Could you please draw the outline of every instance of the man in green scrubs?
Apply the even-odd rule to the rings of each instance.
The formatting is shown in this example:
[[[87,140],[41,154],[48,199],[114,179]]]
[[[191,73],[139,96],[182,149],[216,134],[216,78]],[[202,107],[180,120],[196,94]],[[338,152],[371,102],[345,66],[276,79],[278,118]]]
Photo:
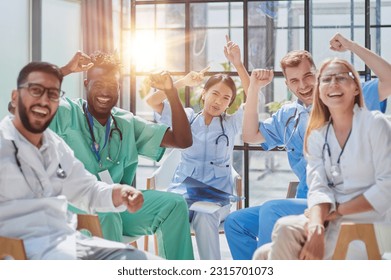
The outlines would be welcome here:
[[[63,99],[55,117],[49,127],[63,138],[74,151],[76,157],[84,163],[86,169],[103,181],[112,181],[116,183],[132,184],[138,163],[138,156],[142,155],[157,161],[163,156],[166,147],[186,148],[192,144],[192,138],[189,124],[169,74],[163,74],[156,77],[157,81],[153,86],[164,90],[172,107],[173,121],[172,128],[162,125],[149,122],[115,106],[118,100],[120,89],[120,65],[118,60],[114,55],[99,52],[91,56],[93,66],[87,72],[87,77],[84,83],[88,100],[79,99],[75,100]],[[167,259],[194,259],[189,226],[187,205],[182,196],[172,193],[148,190],[143,191],[144,203],[141,209],[135,213],[124,212],[120,213],[98,213],[101,223],[104,237],[111,240],[122,241],[122,235],[135,236],[150,235],[156,233],[158,238],[158,251],[160,256]],[[83,70],[82,65],[87,60],[79,51],[70,62],[62,68],[64,75]],[[81,212],[74,207],[70,206],[72,211]]]

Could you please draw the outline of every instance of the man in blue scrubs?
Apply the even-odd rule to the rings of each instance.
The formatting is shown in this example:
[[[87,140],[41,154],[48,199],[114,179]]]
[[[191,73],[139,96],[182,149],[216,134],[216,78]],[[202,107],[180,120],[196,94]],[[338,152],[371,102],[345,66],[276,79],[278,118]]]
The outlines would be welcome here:
[[[303,154],[303,141],[309,115],[312,105],[316,69],[311,54],[306,51],[294,51],[287,54],[281,61],[281,67],[286,80],[286,84],[291,92],[297,96],[298,100],[290,104],[285,105],[270,118],[260,123],[258,119],[258,96],[248,96],[246,104],[243,125],[243,141],[252,144],[261,144],[266,151],[281,146],[287,150],[290,166],[300,181],[295,199],[270,200],[262,205],[248,208],[234,212],[225,219],[225,232],[233,259],[251,259],[256,248],[271,241],[271,235],[275,222],[282,216],[302,214],[307,207],[306,161]],[[354,42],[345,38],[341,34],[337,34],[330,40],[330,49],[337,51],[343,51],[350,50],[358,56],[371,68],[378,78],[363,84],[364,99],[369,110],[381,110],[381,104],[391,93],[391,82],[389,78],[391,73],[391,65],[376,54]],[[231,61],[237,69],[242,81],[249,78],[248,74],[236,61]],[[269,81],[265,81],[265,86]]]

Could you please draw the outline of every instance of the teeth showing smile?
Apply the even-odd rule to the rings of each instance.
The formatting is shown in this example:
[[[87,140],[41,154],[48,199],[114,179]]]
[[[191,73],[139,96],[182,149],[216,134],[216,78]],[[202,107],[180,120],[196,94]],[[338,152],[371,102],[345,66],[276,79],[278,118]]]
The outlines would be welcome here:
[[[312,94],[312,89],[308,90],[310,91],[304,92],[302,92],[299,94],[305,97],[311,96]]]
[[[111,99],[112,98],[101,97],[97,97],[97,101],[103,104],[109,103]]]
[[[33,111],[34,113],[39,115],[43,117],[47,115],[48,115],[49,111],[47,109],[39,107],[33,107],[32,109],[32,113]]]
[[[342,93],[329,93],[328,96],[331,97],[341,97],[342,95]]]

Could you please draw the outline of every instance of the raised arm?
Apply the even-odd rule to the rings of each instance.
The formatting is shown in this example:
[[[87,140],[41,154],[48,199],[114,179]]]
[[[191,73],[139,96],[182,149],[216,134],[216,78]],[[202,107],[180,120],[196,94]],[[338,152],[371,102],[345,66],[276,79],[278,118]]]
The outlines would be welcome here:
[[[272,70],[259,69],[255,69],[252,73],[250,79],[250,83],[249,83],[247,99],[244,111],[242,133],[243,141],[247,143],[253,144],[257,144],[265,142],[265,139],[259,129],[259,114],[258,110],[259,106],[259,101],[258,94],[260,91],[260,89],[264,87],[272,81],[274,74]]]
[[[168,72],[163,72],[159,74],[154,74],[150,76],[151,82],[151,86],[163,91],[168,100],[170,104],[172,116],[172,127],[167,130],[162,140],[161,145],[163,147],[186,148],[192,145],[192,136],[189,122],[186,115],[183,107],[179,98],[177,89],[174,87],[172,79]]]
[[[86,71],[91,68],[94,64],[92,62],[90,57],[81,51],[79,50],[66,65],[60,68],[63,75],[64,76],[68,75],[68,74]]]
[[[352,52],[362,59],[367,66],[375,73],[379,80],[379,102],[384,100],[391,95],[391,64],[378,55],[372,51],[351,40],[348,39],[339,33],[336,33],[330,41],[330,49],[336,51],[343,52],[348,50]]]
[[[174,87],[177,89],[181,88],[185,86],[195,86],[200,85],[204,78],[204,74],[208,71],[210,67],[206,67],[206,68],[200,71],[201,72],[192,71],[190,72],[185,76],[179,79],[173,83]],[[156,112],[160,114],[162,113],[163,107],[163,102],[167,97],[164,91],[158,89],[150,94],[145,98],[148,105]]]
[[[248,88],[250,83],[250,77],[241,59],[241,54],[239,46],[235,43],[231,41],[227,34],[226,36],[226,44],[224,47],[224,53],[226,57],[234,66],[241,80],[242,85],[245,93],[247,96],[248,92]]]

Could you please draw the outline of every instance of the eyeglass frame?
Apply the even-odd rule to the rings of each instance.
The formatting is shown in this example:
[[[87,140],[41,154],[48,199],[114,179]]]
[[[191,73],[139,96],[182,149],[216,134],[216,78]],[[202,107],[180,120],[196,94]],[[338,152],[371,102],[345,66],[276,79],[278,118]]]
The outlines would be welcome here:
[[[327,85],[331,84],[333,76],[335,78],[335,82],[339,84],[344,83],[340,81],[339,81],[337,77],[339,75],[349,74],[347,75],[353,80],[355,80],[355,78],[354,74],[350,71],[348,71],[339,73],[324,75],[320,75],[318,79],[319,84],[324,85],[328,84]],[[322,79],[322,77],[330,77],[330,81],[328,82],[324,82],[320,79]],[[346,78],[346,77],[347,76],[343,77]]]
[[[41,98],[45,93],[46,92],[48,93],[48,97],[50,101],[55,102],[59,102],[62,96],[63,97],[65,93],[66,92],[58,88],[51,88],[45,87],[42,85],[38,83],[30,83],[28,82],[18,86],[18,89],[24,88],[28,90],[26,91],[34,98]],[[39,87],[43,89],[43,91],[39,94],[32,93],[30,88],[31,86],[35,86]],[[58,91],[58,98],[54,98],[51,96],[50,95],[50,90],[53,90]]]

